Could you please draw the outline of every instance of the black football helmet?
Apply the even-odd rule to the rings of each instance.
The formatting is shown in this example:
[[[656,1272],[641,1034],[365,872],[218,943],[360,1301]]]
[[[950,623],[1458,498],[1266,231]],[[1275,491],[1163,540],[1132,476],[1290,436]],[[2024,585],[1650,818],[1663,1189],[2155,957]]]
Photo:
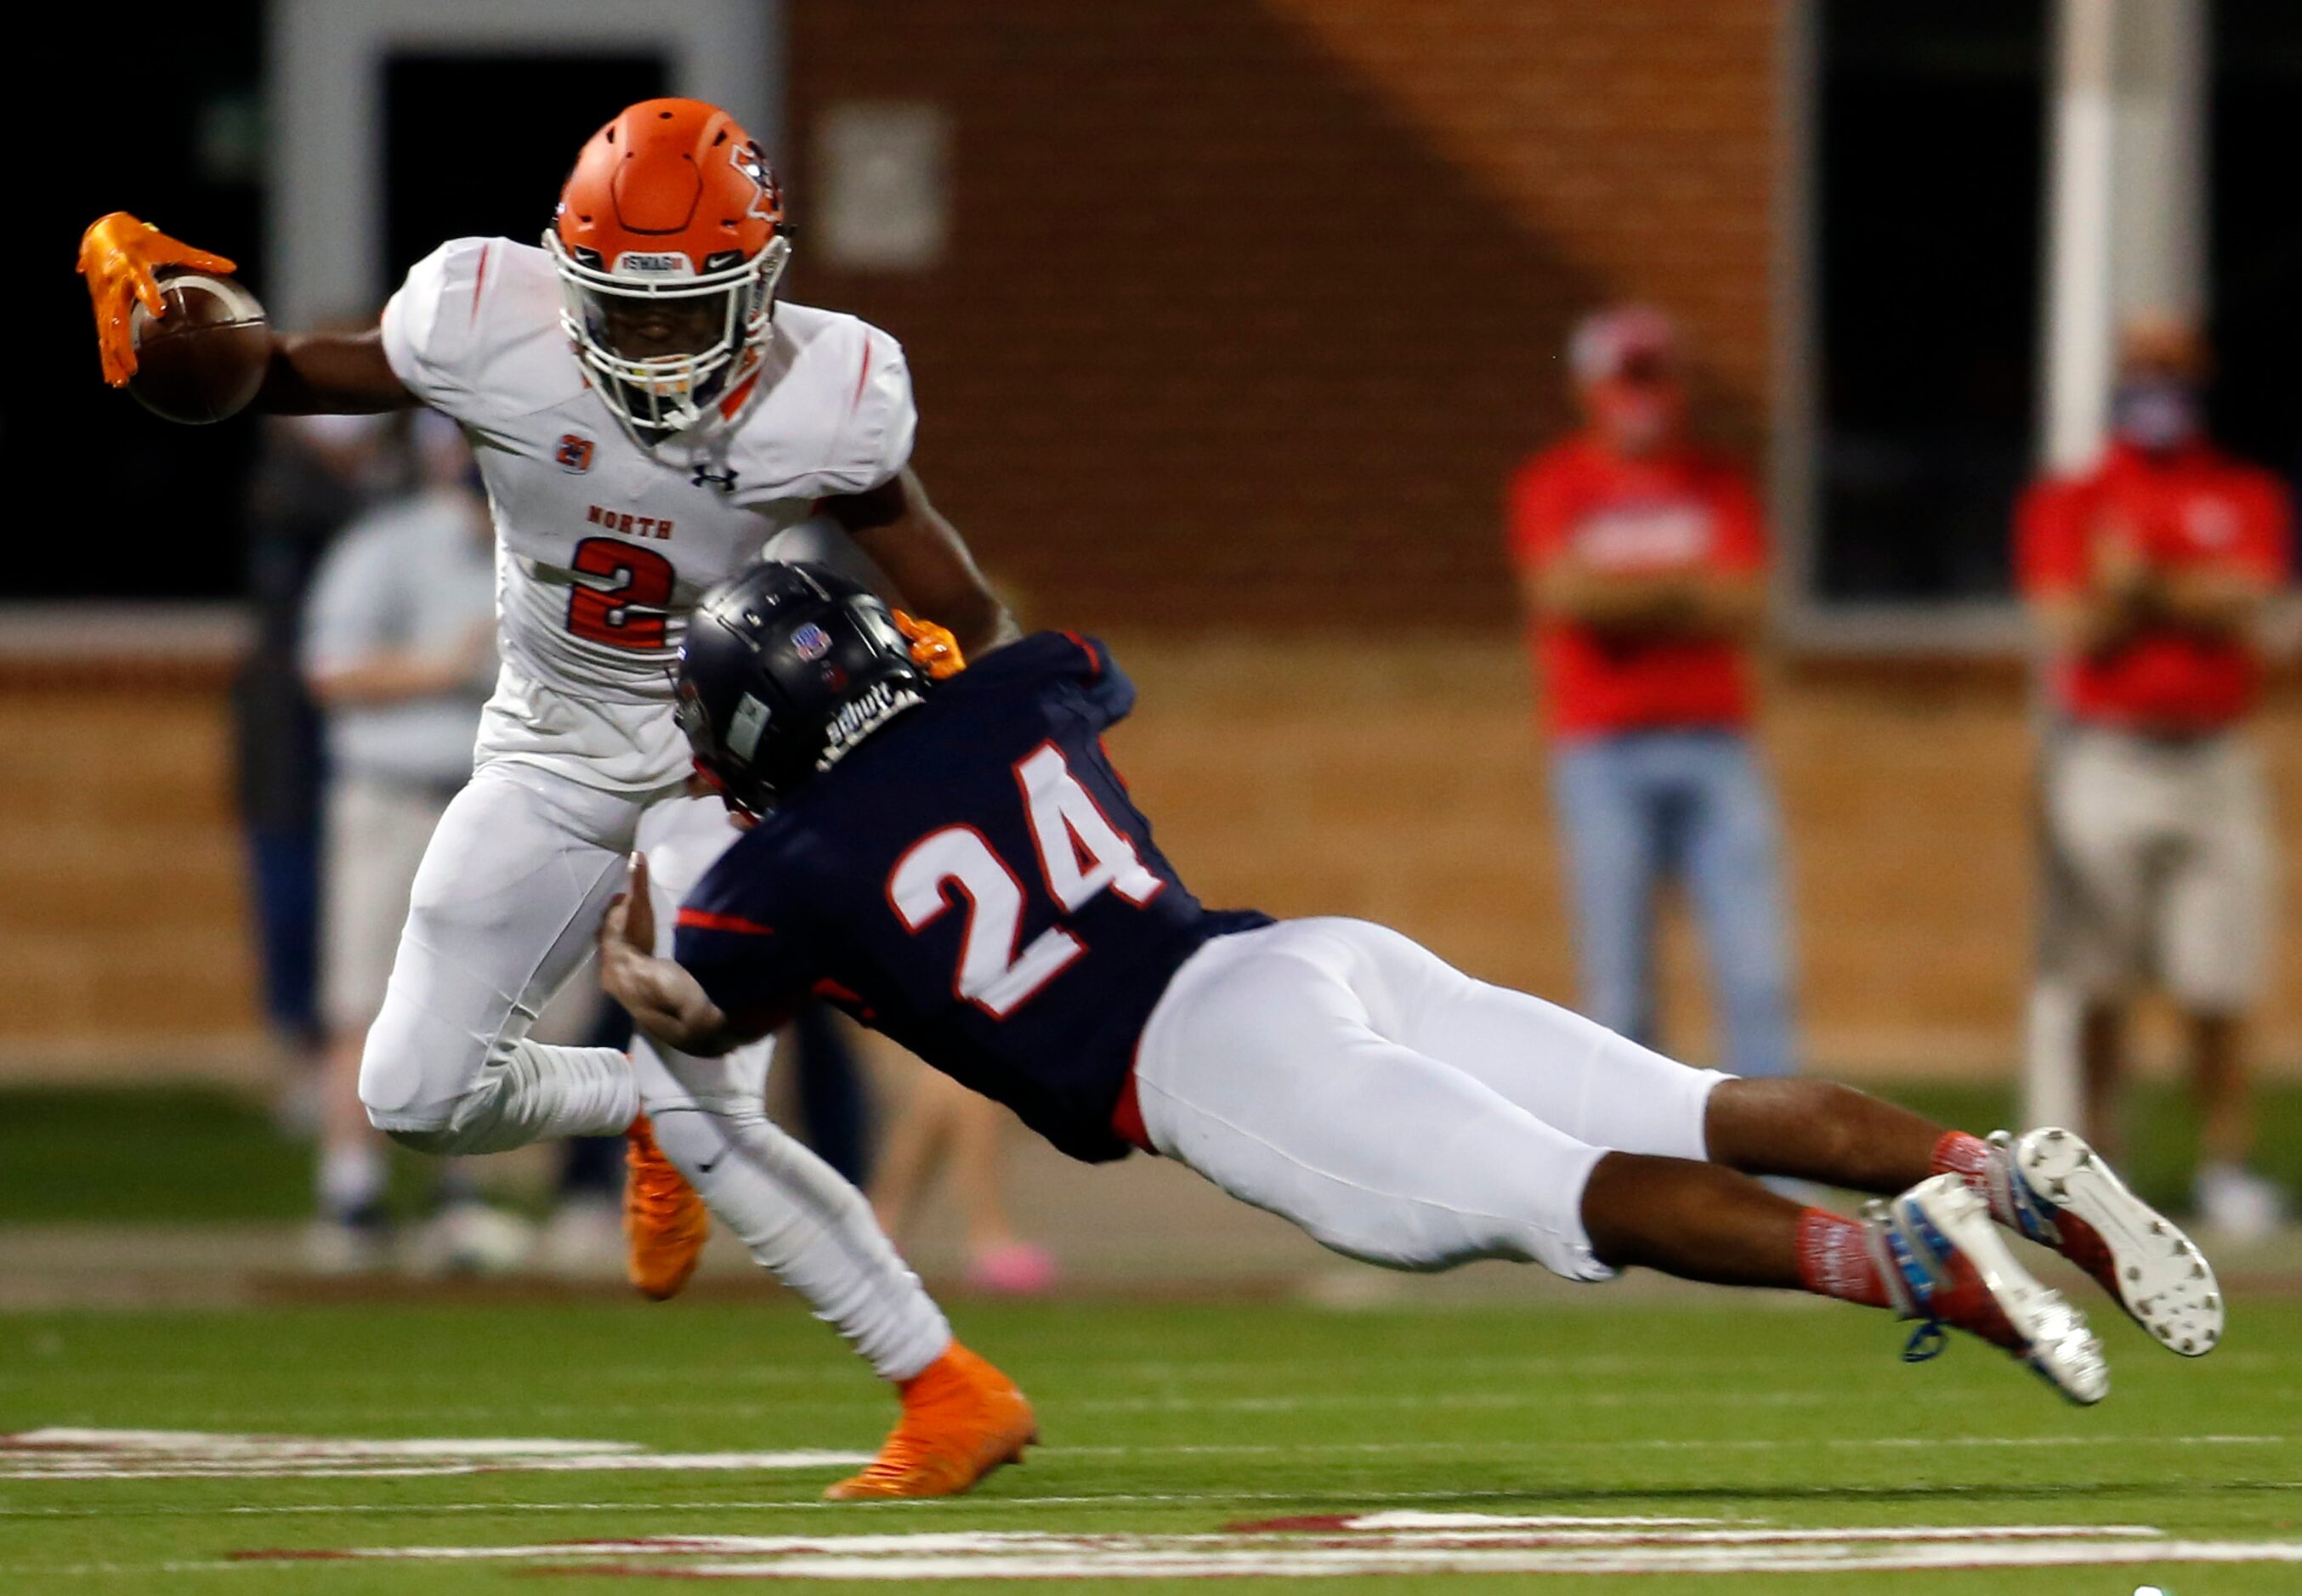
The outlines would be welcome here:
[[[701,772],[733,807],[757,815],[836,762],[887,721],[924,701],[931,685],[883,601],[867,588],[819,564],[762,562],[709,590],[690,616],[680,653],[676,712]]]

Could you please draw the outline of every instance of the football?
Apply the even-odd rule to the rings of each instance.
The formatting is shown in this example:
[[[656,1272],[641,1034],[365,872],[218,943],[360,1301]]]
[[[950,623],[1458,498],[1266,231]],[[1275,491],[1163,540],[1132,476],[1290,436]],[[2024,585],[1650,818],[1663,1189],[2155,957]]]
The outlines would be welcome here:
[[[225,419],[248,406],[263,384],[272,344],[265,310],[251,292],[229,278],[181,271],[161,279],[165,314],[155,317],[139,301],[132,311],[130,326],[138,366],[128,390],[147,408],[170,421],[202,425]]]

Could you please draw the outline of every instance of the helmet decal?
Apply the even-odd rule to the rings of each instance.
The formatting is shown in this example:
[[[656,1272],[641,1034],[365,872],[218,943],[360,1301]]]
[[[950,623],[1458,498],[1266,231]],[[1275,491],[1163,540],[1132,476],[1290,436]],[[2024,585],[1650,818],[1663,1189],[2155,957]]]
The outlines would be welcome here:
[[[736,170],[754,184],[757,190],[745,214],[774,223],[782,222],[783,213],[780,189],[763,151],[756,140],[739,141],[731,154],[731,162]]]
[[[882,681],[875,683],[839,707],[824,727],[824,743],[814,768],[819,772],[828,769],[866,738],[900,713],[926,701],[923,693],[915,683]]]
[[[755,754],[760,736],[772,716],[769,706],[755,695],[747,693],[743,696],[731,718],[727,741],[729,750],[738,757],[749,760]]]

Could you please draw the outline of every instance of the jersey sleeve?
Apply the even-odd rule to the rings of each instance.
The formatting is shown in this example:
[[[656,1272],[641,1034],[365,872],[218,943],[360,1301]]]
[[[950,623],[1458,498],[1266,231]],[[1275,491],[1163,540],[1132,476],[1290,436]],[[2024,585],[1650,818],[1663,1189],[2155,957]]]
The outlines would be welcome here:
[[[2268,473],[2255,475],[2247,496],[2238,556],[2246,571],[2272,584],[2283,585],[2290,577],[2292,560],[2292,498],[2284,484]]]
[[[865,323],[856,360],[856,374],[842,422],[819,478],[819,497],[865,491],[888,482],[910,461],[919,419],[906,358],[902,346],[890,335]]]
[[[2036,483],[2025,491],[2017,508],[2015,531],[2017,575],[2019,588],[2030,598],[2047,598],[2067,593],[2085,585],[2088,572],[2083,500],[2075,483],[2058,480]]]
[[[760,852],[738,844],[722,854],[678,908],[673,936],[673,958],[693,975],[713,1004],[732,1016],[779,1020],[799,1005],[815,979],[811,940],[794,899],[777,886],[789,872]]]
[[[1738,469],[1722,466],[1716,475],[1711,495],[1718,523],[1718,534],[1713,551],[1714,564],[1722,574],[1740,576],[1754,575],[1763,571],[1769,558],[1764,517],[1758,498],[1746,476]]]
[[[1121,670],[1100,639],[1065,631],[1060,634],[1077,651],[1068,658],[1084,701],[1099,731],[1125,718],[1134,708],[1138,693],[1130,678]]]
[[[1563,458],[1552,450],[1526,462],[1512,477],[1506,494],[1507,545],[1513,562],[1523,568],[1541,568],[1566,548],[1574,518],[1567,468]]]
[[[417,263],[386,305],[382,320],[382,349],[395,375],[420,401],[458,420],[468,422],[477,393],[477,372],[482,347],[481,312],[496,253],[506,247],[504,240],[472,238],[450,240]]]

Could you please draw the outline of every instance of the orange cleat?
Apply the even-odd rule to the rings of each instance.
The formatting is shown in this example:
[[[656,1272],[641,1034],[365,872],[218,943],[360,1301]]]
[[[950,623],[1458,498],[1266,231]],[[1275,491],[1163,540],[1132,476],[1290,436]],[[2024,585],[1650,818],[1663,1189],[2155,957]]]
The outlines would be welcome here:
[[[693,1274],[710,1231],[709,1211],[680,1171],[667,1159],[655,1143],[647,1116],[636,1117],[627,1133],[624,1225],[627,1243],[626,1273],[631,1284],[644,1296],[660,1301],[676,1295]]]
[[[915,1499],[964,1494],[1000,1466],[1022,1462],[1024,1449],[1038,1441],[1035,1418],[1028,1399],[1003,1373],[954,1340],[936,1362],[902,1386],[903,1416],[872,1463],[861,1473],[828,1489],[827,1500]]]

